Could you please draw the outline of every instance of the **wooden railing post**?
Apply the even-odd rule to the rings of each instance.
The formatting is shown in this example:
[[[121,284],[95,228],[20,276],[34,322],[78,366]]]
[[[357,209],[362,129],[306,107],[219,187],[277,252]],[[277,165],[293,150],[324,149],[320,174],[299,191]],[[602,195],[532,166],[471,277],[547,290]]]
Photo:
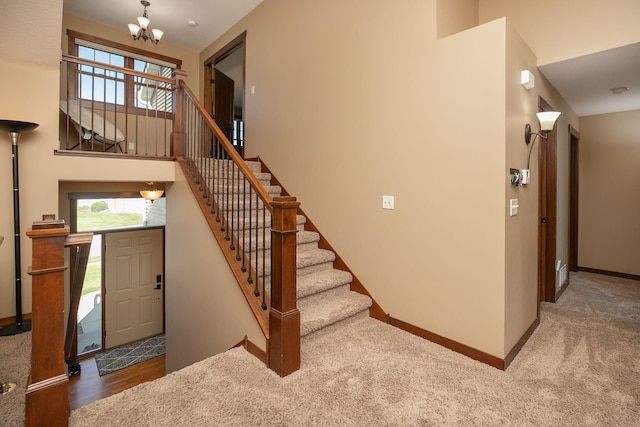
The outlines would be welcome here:
[[[175,83],[174,98],[173,102],[174,110],[174,116],[171,148],[170,153],[172,157],[184,156],[184,137],[185,133],[184,110],[184,91],[180,83],[187,78],[187,74],[185,71],[178,69],[174,70]]]
[[[25,426],[67,426],[70,413],[69,400],[69,384],[64,355],[64,273],[67,268],[64,261],[64,249],[65,239],[69,232],[69,228],[64,226],[64,221],[55,221],[34,222],[31,229],[25,233],[32,239],[32,265],[27,273],[32,276],[32,368],[26,392]]]
[[[271,306],[269,317],[268,362],[270,368],[283,377],[298,370],[300,366],[300,314],[296,304],[296,213],[300,204],[295,197],[274,197],[272,202],[273,212],[272,216],[271,243],[272,258],[271,265]]]

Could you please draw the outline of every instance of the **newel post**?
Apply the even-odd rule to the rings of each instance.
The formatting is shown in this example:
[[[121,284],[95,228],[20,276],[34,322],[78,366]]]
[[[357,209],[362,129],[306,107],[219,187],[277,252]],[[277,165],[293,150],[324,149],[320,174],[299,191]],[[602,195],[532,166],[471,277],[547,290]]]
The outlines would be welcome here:
[[[170,151],[171,157],[184,156],[184,107],[184,91],[180,83],[185,80],[187,76],[186,72],[179,69],[174,70],[175,86],[173,103],[174,109],[174,116],[172,138],[172,143]]]
[[[64,274],[67,267],[64,261],[64,244],[69,232],[63,221],[52,221],[34,222],[32,228],[25,233],[32,239],[32,264],[28,271],[32,278],[32,344],[31,373],[26,391],[25,426],[67,426],[70,412],[69,403],[69,385],[64,353]]]
[[[271,236],[272,261],[271,284],[271,307],[269,315],[269,332],[268,355],[269,367],[282,377],[296,371],[300,368],[300,314],[296,305],[296,215],[299,204],[296,197],[274,197],[272,203],[273,210]]]

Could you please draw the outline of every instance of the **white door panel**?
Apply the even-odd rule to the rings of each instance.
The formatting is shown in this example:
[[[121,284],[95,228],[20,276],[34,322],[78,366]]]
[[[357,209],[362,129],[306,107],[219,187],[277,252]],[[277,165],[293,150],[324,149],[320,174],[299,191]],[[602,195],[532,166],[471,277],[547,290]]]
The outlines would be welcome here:
[[[163,289],[156,289],[156,278],[162,274],[163,258],[163,229],[153,229],[106,234],[105,281],[105,347],[110,348],[162,333],[163,317]]]

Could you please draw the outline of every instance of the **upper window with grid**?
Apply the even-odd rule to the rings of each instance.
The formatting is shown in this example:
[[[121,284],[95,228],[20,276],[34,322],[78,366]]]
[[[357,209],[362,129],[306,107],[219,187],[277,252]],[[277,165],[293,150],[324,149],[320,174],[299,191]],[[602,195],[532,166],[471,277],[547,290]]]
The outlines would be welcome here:
[[[79,65],[77,69],[76,92],[80,99],[109,104],[122,107],[156,111],[171,114],[173,109],[172,98],[172,84],[156,80],[151,77],[144,77],[89,65]],[[144,51],[127,46],[68,30],[69,40],[69,50],[80,58],[165,78],[171,78],[173,69],[181,67],[180,60]]]
[[[86,65],[79,65],[78,91],[79,97],[82,99],[121,105],[125,105],[125,74]],[[78,57],[94,61],[124,68],[125,66],[125,57],[96,49],[83,46],[78,46]]]

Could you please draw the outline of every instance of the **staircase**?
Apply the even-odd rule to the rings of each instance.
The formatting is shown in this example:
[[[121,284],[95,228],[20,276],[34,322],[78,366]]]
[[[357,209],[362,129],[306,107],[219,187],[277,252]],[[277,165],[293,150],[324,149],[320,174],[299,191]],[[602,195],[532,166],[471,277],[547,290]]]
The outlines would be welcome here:
[[[367,296],[350,290],[352,275],[348,272],[336,269],[332,266],[337,256],[331,251],[319,248],[320,234],[305,230],[306,217],[297,214],[296,256],[297,306],[300,312],[300,329],[301,337],[359,315],[367,315],[373,301]],[[237,230],[234,234],[239,241],[244,243],[243,249],[248,257],[250,249],[253,254],[251,264],[259,278],[265,277],[267,293],[269,293],[271,266],[271,234],[269,228],[271,224],[271,218],[268,209],[263,216],[262,203],[238,190],[244,184],[234,178],[238,172],[230,160],[198,159],[196,163],[204,182],[213,190],[214,196],[223,214],[226,210],[232,216],[227,220],[234,223]],[[268,194],[272,197],[281,195],[281,186],[271,185],[271,174],[262,172],[260,161],[246,161],[245,163]],[[240,194],[244,196],[228,197],[229,194]],[[240,213],[234,213],[238,207],[242,208]],[[228,190],[235,187],[234,193]],[[213,184],[214,177],[217,184]]]

